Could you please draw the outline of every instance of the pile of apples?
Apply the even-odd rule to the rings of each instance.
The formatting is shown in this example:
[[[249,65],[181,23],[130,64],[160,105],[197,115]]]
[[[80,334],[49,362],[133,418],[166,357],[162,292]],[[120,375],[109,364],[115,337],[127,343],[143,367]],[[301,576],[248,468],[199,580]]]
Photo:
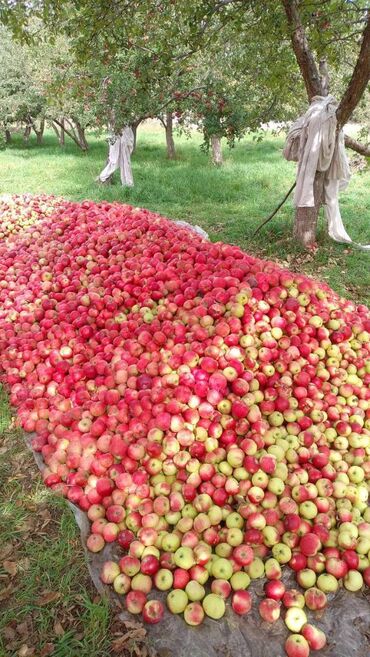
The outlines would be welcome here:
[[[340,585],[353,592],[370,585],[370,509],[368,505],[370,470],[370,315],[367,307],[340,298],[326,285],[245,254],[236,246],[210,242],[151,212],[117,204],[67,202],[13,240],[0,242],[0,367],[23,429],[34,434],[32,444],[45,461],[44,482],[87,512],[92,525],[87,547],[94,553],[115,542],[120,556],[105,563],[100,577],[124,598],[127,609],[152,624],[160,621],[164,612],[163,593],[153,598],[153,588],[165,593],[167,608],[190,625],[199,625],[205,617],[221,619],[230,603],[235,614],[248,614],[252,605],[250,581],[265,577],[265,597],[259,604],[260,616],[270,624],[282,615],[291,633],[284,646],[288,657],[304,657],[325,645],[325,634],[309,622],[306,610],[323,610]],[[284,567],[296,573],[297,588],[287,589],[281,578]],[[17,202],[21,216],[27,215],[40,201]]]
[[[63,199],[46,195],[34,196],[30,194],[22,195],[6,195],[0,196],[0,240],[5,240],[10,241],[15,238],[19,232],[33,225],[39,220],[52,215],[63,205]]]

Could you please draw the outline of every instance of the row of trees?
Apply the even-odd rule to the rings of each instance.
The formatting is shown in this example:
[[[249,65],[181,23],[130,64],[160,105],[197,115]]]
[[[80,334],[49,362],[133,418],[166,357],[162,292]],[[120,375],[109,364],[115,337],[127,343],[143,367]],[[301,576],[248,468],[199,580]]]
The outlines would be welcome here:
[[[88,73],[86,67],[77,64],[71,51],[68,38],[62,35],[51,42],[45,38],[36,44],[21,44],[13,39],[9,30],[0,25],[0,128],[5,138],[5,143],[11,143],[12,133],[21,131],[25,140],[29,139],[31,132],[35,133],[38,145],[42,143],[45,126],[50,125],[58,136],[59,142],[62,146],[67,135],[83,150],[87,150],[86,127],[96,126],[96,116],[94,108],[88,108]],[[43,27],[44,37],[48,36]]]
[[[23,44],[15,67],[20,80],[26,74],[32,83],[27,90],[27,102],[16,109],[8,108],[8,119],[2,105],[4,82],[0,82],[0,121],[6,131],[10,123],[21,121],[34,130],[36,117],[39,134],[44,120],[49,120],[61,137],[67,133],[83,148],[87,148],[84,132],[87,126],[108,128],[117,135],[127,123],[135,129],[147,117],[160,117],[166,132],[168,155],[174,158],[173,123],[186,130],[195,125],[203,132],[205,147],[212,147],[214,161],[219,164],[221,156],[220,140],[225,137],[230,145],[248,131],[255,131],[267,121],[284,121],[294,118],[314,95],[334,94],[340,100],[337,115],[339,129],[356,113],[364,125],[369,121],[365,108],[370,97],[366,90],[370,77],[370,14],[366,0],[242,0],[116,0],[108,3],[104,0],[81,0],[77,3],[66,3],[59,0],[25,0],[15,3],[10,0],[5,2],[1,18],[10,33]],[[347,145],[370,157],[370,146],[346,137]],[[11,93],[14,101],[22,99],[22,92]],[[15,45],[9,40],[9,53]]]
[[[32,36],[21,44],[14,39],[9,29],[0,26],[0,127],[8,144],[14,131],[22,131],[25,140],[35,131],[38,143],[42,142],[45,126],[50,125],[55,131],[62,146],[67,135],[83,150],[89,149],[85,130],[90,127],[118,133],[126,123],[131,125],[135,133],[139,124],[147,118],[159,118],[165,130],[168,157],[172,159],[176,156],[173,128],[186,132],[196,127],[203,133],[205,149],[211,148],[214,163],[220,165],[222,161],[221,139],[225,138],[230,146],[248,131],[256,131],[262,123],[272,120],[280,121],[292,118],[303,99],[299,94],[285,98],[275,92],[254,43],[248,47],[234,42],[232,31],[226,26],[216,34],[207,47],[207,51],[199,50],[184,57],[181,53],[170,61],[152,53],[151,48],[137,48],[129,42],[129,47],[110,52],[104,44],[93,54],[81,57],[74,41],[67,33],[55,37],[47,26],[35,21],[31,24]]]

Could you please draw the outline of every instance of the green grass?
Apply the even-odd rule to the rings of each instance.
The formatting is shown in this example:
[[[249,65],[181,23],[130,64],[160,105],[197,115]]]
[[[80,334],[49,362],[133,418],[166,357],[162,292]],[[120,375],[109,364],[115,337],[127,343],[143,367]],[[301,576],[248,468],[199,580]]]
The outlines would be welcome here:
[[[171,218],[182,219],[198,224],[208,231],[212,240],[220,240],[238,244],[244,249],[257,255],[278,260],[294,270],[303,271],[326,281],[342,295],[366,302],[370,285],[369,254],[352,247],[336,244],[327,238],[324,223],[321,217],[318,235],[319,249],[315,254],[302,252],[291,239],[293,212],[291,200],[286,203],[270,224],[253,239],[252,234],[261,221],[274,209],[294,181],[295,166],[282,158],[282,139],[270,136],[260,143],[255,143],[251,137],[243,140],[232,150],[224,148],[225,164],[220,170],[212,166],[207,155],[200,150],[201,137],[196,132],[190,140],[176,136],[177,158],[173,163],[166,159],[163,130],[156,126],[148,125],[139,128],[137,149],[133,159],[134,189],[121,188],[117,174],[113,185],[103,186],[94,182],[106,159],[106,143],[103,138],[89,135],[90,151],[84,155],[70,140],[61,150],[53,133],[46,134],[43,146],[37,147],[33,138],[27,146],[17,136],[12,145],[0,154],[0,193],[51,193],[75,200],[89,199],[125,202],[159,212]],[[341,208],[347,230],[355,241],[370,243],[370,170],[354,173],[348,189],[341,195]]]

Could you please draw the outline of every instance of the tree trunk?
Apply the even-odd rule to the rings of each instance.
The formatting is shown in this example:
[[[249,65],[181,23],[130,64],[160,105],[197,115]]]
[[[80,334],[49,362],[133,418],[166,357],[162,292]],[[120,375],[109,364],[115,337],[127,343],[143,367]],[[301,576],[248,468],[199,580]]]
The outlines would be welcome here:
[[[88,149],[88,145],[85,134],[85,128],[83,128],[79,122],[75,120],[76,129],[78,137],[78,140],[80,147],[83,151],[87,151]]]
[[[88,146],[85,135],[85,130],[79,123],[75,121],[75,126],[73,122],[65,118],[64,118],[62,123],[59,119],[54,119],[54,123],[66,134],[70,137],[81,150],[86,151],[88,150]],[[59,133],[56,129],[55,126],[53,126],[58,135],[59,137]]]
[[[212,161],[215,166],[221,166],[223,162],[221,143],[221,140],[220,136],[216,135],[212,135],[211,138],[212,157]]]
[[[51,122],[51,126],[54,130],[57,136],[59,145],[64,147],[65,143],[65,136],[64,119],[61,119],[59,123],[58,121],[58,126],[54,120]]]
[[[64,119],[61,119],[60,132],[58,136],[59,144],[60,146],[64,146],[65,144],[65,136],[64,123]]]
[[[36,135],[37,141],[37,145],[41,145],[42,143],[45,125],[45,121],[43,118],[40,122],[40,127],[38,131],[35,125],[33,125],[33,128]]]
[[[293,232],[293,236],[299,243],[305,247],[311,247],[316,241],[317,222],[320,208],[323,200],[325,172],[321,172],[317,171],[315,176],[314,185],[314,191],[315,207],[301,207],[296,209]]]
[[[292,45],[305,85],[309,101],[313,96],[322,94],[322,85],[319,72],[312,52],[309,45],[308,41],[299,13],[299,2],[296,0],[282,0],[289,26]]]
[[[132,154],[134,153],[136,149],[137,137],[137,129],[139,125],[139,122],[134,123],[130,124],[130,126],[133,132],[134,136],[134,145],[133,149]]]
[[[25,142],[28,142],[30,136],[31,130],[31,126],[29,125],[28,124],[25,128],[23,135],[23,138]]]
[[[166,135],[167,157],[171,160],[175,159],[176,157],[175,145],[173,137],[173,119],[172,112],[167,112],[166,117],[165,129]]]
[[[11,142],[11,134],[10,130],[6,128],[5,131],[5,140],[6,144],[10,144]]]
[[[51,121],[51,126],[54,131],[55,132],[59,142],[60,144],[60,135],[59,130],[57,126],[54,122],[55,121]]]

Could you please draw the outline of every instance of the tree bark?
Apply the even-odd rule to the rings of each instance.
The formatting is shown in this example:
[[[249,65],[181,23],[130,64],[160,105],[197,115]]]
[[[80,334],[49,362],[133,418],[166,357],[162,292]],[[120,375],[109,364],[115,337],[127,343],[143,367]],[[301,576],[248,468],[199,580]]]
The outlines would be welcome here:
[[[136,149],[137,137],[137,129],[140,123],[140,121],[130,124],[130,126],[133,132],[134,136],[134,145],[133,149],[132,154],[134,153]]]
[[[65,136],[64,123],[64,119],[61,119],[60,133],[58,138],[59,140],[59,144],[60,146],[64,146],[65,144]]]
[[[54,130],[57,136],[59,145],[64,147],[65,143],[65,133],[64,122],[64,118],[62,118],[58,124],[57,126],[54,120],[51,122],[51,126]]]
[[[370,157],[370,146],[368,145],[363,144],[359,142],[347,135],[345,135],[345,143],[346,147],[350,148],[355,151],[361,155],[366,157]]]
[[[324,58],[320,60],[319,64],[319,68],[321,83],[322,95],[327,96],[329,93],[329,84],[330,84],[328,68],[326,59]]]
[[[309,100],[316,95],[322,95],[322,86],[319,72],[312,52],[310,48],[306,34],[300,18],[297,0],[282,0],[288,22],[291,32],[291,37],[292,45],[305,85]]]
[[[293,237],[301,244],[305,247],[310,247],[315,243],[316,239],[317,222],[320,208],[323,200],[325,172],[321,172],[317,171],[315,176],[314,185],[314,191],[315,207],[304,207],[296,208],[293,232]]]
[[[33,128],[36,135],[37,143],[37,145],[41,145],[42,143],[45,125],[45,119],[41,119],[40,124],[39,131],[37,128],[35,124],[33,124]]]
[[[212,161],[215,166],[221,166],[223,162],[222,150],[221,145],[221,140],[220,136],[216,135],[212,135],[211,138],[212,157]]]
[[[342,128],[349,119],[366,89],[370,79],[370,10],[368,10],[367,22],[363,33],[363,37],[359,55],[350,81],[346,90],[341,100],[336,113],[339,129]]]
[[[31,126],[29,125],[28,124],[25,128],[23,135],[23,137],[24,141],[28,142],[30,136],[31,130]]]
[[[77,126],[75,127],[69,120],[68,123],[69,127],[66,126],[66,119],[63,119],[63,124],[59,119],[54,119],[53,122],[61,129],[63,129],[64,133],[68,135],[76,144],[81,150],[86,151],[88,150],[88,145],[84,133],[83,127],[81,134],[82,135],[76,134]],[[59,135],[58,131],[56,130],[54,125],[54,129],[57,133]]]
[[[11,142],[11,133],[9,129],[7,127],[5,130],[5,142],[6,144],[10,144]]]
[[[85,130],[78,121],[74,120],[76,127],[77,134],[80,147],[83,151],[87,151],[88,149],[88,145],[85,134]]]
[[[165,131],[166,135],[167,157],[168,159],[172,160],[176,158],[175,144],[173,137],[173,117],[172,112],[168,111],[166,114]]]

